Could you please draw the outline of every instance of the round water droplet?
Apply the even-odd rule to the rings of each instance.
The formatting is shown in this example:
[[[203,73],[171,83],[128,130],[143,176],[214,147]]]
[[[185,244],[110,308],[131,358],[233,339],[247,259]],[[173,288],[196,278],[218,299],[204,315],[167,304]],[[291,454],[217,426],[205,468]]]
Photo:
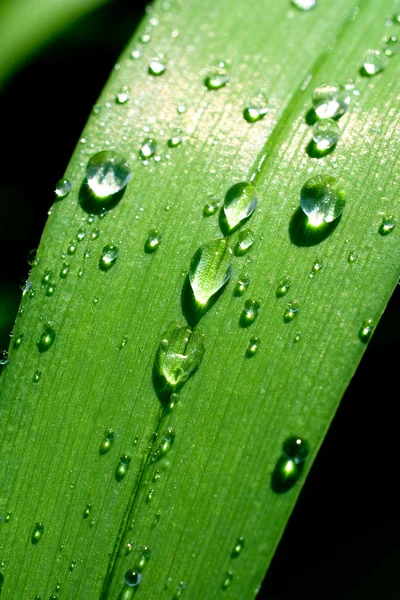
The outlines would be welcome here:
[[[317,175],[308,180],[303,186],[300,193],[300,205],[304,213],[306,214],[311,225],[317,227],[324,223],[329,223],[340,217],[345,206],[346,199],[344,190],[338,180],[332,176],[328,175]]]
[[[151,253],[155,252],[158,248],[160,244],[161,240],[161,235],[158,230],[154,229],[153,229],[149,231],[145,244],[145,252],[147,253]]]
[[[165,457],[171,448],[174,442],[175,438],[175,433],[172,427],[168,427],[163,433],[160,441],[153,450],[151,454],[151,462],[153,463],[160,460]]]
[[[159,76],[163,74],[166,70],[167,66],[167,62],[164,56],[163,55],[159,55],[159,56],[152,59],[149,65],[149,74],[153,75],[154,76]]]
[[[100,230],[98,228],[94,228],[90,236],[92,241],[98,238],[100,234]]]
[[[322,119],[316,122],[313,127],[312,137],[319,151],[324,151],[329,149],[333,147],[338,141],[341,135],[341,130],[339,126],[335,120],[330,118],[326,119]]]
[[[141,573],[137,570],[128,570],[125,574],[125,581],[128,586],[133,587],[138,586],[140,582],[142,578],[142,577]]]
[[[1,366],[5,366],[9,361],[9,355],[7,351],[5,350],[4,350],[0,352],[0,364]]]
[[[370,77],[376,75],[384,69],[384,62],[380,50],[370,49],[364,53],[363,60],[363,74]]]
[[[204,217],[208,217],[214,215],[218,210],[220,206],[220,202],[213,196],[210,196],[208,200],[203,209],[203,215]]]
[[[70,255],[74,255],[76,251],[77,247],[77,241],[75,240],[71,240],[67,248],[67,254]]]
[[[218,239],[200,246],[194,255],[191,261],[189,271],[189,278],[191,287],[196,301],[200,306],[204,307],[212,296],[218,292],[231,278],[233,271],[233,263],[232,252],[225,239]]]
[[[268,106],[266,97],[261,93],[259,93],[251,98],[244,109],[243,114],[246,121],[250,123],[253,123],[262,119],[268,112]]]
[[[41,283],[42,287],[46,286],[51,280],[53,272],[52,271],[50,268],[46,268],[44,271],[44,272],[41,279]]]
[[[288,305],[287,309],[285,312],[283,317],[285,322],[291,322],[298,313],[298,312],[300,308],[300,303],[295,299],[288,303]]]
[[[313,106],[316,114],[319,119],[334,118],[343,115],[349,108],[351,100],[350,92],[335,83],[326,83],[315,88],[313,95]]]
[[[241,256],[245,255],[249,251],[252,246],[254,242],[254,231],[251,229],[245,229],[239,233],[238,239],[237,243],[235,247],[235,252],[236,256]]]
[[[24,337],[24,333],[20,333],[15,337],[14,344],[14,348],[17,349],[20,347],[23,341]]]
[[[257,337],[252,337],[249,342],[249,344],[246,351],[246,356],[249,358],[253,357],[257,352],[260,346],[261,342],[261,340]]]
[[[315,7],[316,4],[316,0],[292,0],[292,4],[297,8],[303,11],[307,11],[310,10]]]
[[[54,328],[54,324],[51,322],[47,322],[44,326],[42,333],[37,341],[37,345],[39,352],[43,353],[49,349],[53,344],[56,336],[56,332]]]
[[[116,96],[115,100],[117,104],[124,104],[128,102],[130,98],[130,95],[129,95],[127,86],[123,86],[120,91]]]
[[[120,457],[115,473],[115,478],[118,482],[122,481],[125,477],[129,469],[129,466],[131,461],[131,457],[128,455],[124,455]]]
[[[255,320],[259,312],[261,303],[257,300],[252,299],[248,299],[245,303],[240,319],[240,325],[243,327],[247,327],[251,325]]]
[[[98,153],[92,156],[89,161],[86,168],[86,176],[89,187],[95,197],[105,200],[122,191],[130,180],[130,169],[128,164],[123,156],[114,151],[106,150]]]
[[[62,199],[66,197],[72,189],[72,185],[70,181],[66,179],[61,179],[56,183],[55,193],[58,199]]]
[[[86,234],[86,230],[83,228],[79,228],[77,232],[76,238],[78,242],[80,242],[85,238]]]
[[[358,258],[358,253],[355,251],[351,251],[348,256],[348,262],[351,264],[355,262]]]
[[[391,233],[395,227],[397,222],[397,220],[394,216],[390,215],[392,216],[387,216],[383,217],[382,222],[379,229],[379,233],[383,236],[385,236]]]
[[[246,274],[244,274],[239,277],[236,285],[234,290],[234,294],[236,297],[240,297],[244,294],[248,287],[250,282],[250,277]]]
[[[109,429],[105,432],[103,440],[101,442],[99,450],[100,454],[104,455],[105,454],[110,450],[113,442],[115,438],[115,434],[113,430]]]
[[[243,536],[239,537],[232,551],[232,557],[235,558],[239,556],[244,546],[245,541],[244,538]]]
[[[38,543],[41,539],[43,535],[44,531],[44,526],[42,523],[38,522],[35,526],[32,533],[31,537],[31,541],[34,545]]]
[[[33,377],[33,381],[34,383],[38,383],[41,377],[42,373],[42,372],[38,370],[34,373]]]
[[[226,63],[223,61],[219,61],[219,63],[211,68],[204,81],[205,86],[210,90],[217,90],[223,87],[228,83],[229,79],[229,75]]]
[[[32,267],[37,265],[39,261],[39,259],[37,256],[37,249],[33,249],[29,251],[27,255],[27,259],[28,265]]]
[[[99,260],[99,266],[102,271],[108,271],[116,262],[119,255],[119,249],[116,245],[112,244],[106,244],[103,248],[101,256]]]
[[[224,211],[227,224],[230,230],[232,230],[237,227],[240,223],[249,217],[255,210],[257,203],[257,193],[253,184],[246,181],[235,184],[231,187],[226,194],[224,201]]]
[[[222,584],[222,589],[225,590],[229,587],[233,579],[233,573],[232,571],[228,571],[225,576],[224,580]]]
[[[291,282],[291,278],[287,275],[285,275],[279,282],[276,291],[276,296],[279,298],[284,297],[288,292],[290,288]]]
[[[47,297],[51,297],[54,293],[55,292],[56,286],[54,282],[49,282],[46,287],[45,290],[45,294]]]
[[[283,453],[287,458],[292,459],[298,464],[304,461],[308,455],[309,451],[309,446],[307,441],[296,436],[294,436],[289,438],[284,442],[283,447]]]
[[[168,146],[172,148],[179,146],[182,142],[183,137],[183,133],[181,129],[180,128],[176,128],[171,132],[171,136],[168,141]]]
[[[59,274],[60,278],[64,279],[67,277],[69,270],[70,267],[69,267],[68,263],[63,263]]]
[[[367,343],[370,339],[372,335],[375,325],[372,319],[368,319],[363,322],[359,334],[360,339],[363,343]]]
[[[139,153],[141,157],[141,158],[146,159],[151,158],[155,153],[157,149],[157,144],[156,142],[153,138],[149,137],[143,141]]]
[[[204,348],[203,335],[199,332],[173,322],[163,336],[157,352],[156,360],[155,364],[159,375],[167,387],[175,389],[183,385],[199,366],[204,356]]]

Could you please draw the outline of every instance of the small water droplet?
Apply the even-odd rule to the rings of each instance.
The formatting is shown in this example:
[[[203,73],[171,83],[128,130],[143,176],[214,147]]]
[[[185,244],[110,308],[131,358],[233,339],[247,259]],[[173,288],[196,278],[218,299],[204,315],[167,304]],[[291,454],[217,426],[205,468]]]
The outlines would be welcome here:
[[[51,322],[47,322],[44,326],[42,333],[37,341],[37,345],[39,352],[43,353],[49,349],[53,344],[56,336],[56,332],[54,328],[54,324]]]
[[[161,240],[161,235],[159,231],[155,229],[153,229],[149,231],[145,244],[145,252],[147,253],[151,253],[155,252],[158,248],[160,244]]]
[[[105,200],[112,197],[123,190],[129,181],[131,176],[129,165],[123,156],[114,151],[106,150],[95,154],[90,159],[86,168],[86,176],[89,187],[95,197]]]
[[[355,251],[351,251],[348,256],[348,262],[351,264],[355,262],[357,260],[359,256],[357,252]]]
[[[167,68],[167,63],[166,59],[163,55],[159,55],[159,56],[153,58],[150,62],[148,70],[151,75],[155,76],[159,76],[163,74],[166,70]]]
[[[152,138],[148,136],[143,142],[140,148],[139,155],[140,153],[141,158],[146,159],[151,158],[155,153],[157,149],[157,145],[156,141]]]
[[[6,516],[5,517],[5,522],[8,523],[10,522],[12,514],[11,512],[7,512]]]
[[[397,222],[396,218],[394,216],[390,215],[391,216],[387,216],[383,217],[382,222],[379,229],[379,233],[383,236],[385,236],[391,233],[395,227]]]
[[[56,286],[54,282],[49,282],[45,289],[45,294],[47,297],[51,297],[54,293],[56,288]]]
[[[211,68],[204,81],[205,86],[210,90],[217,90],[223,87],[227,84],[230,79],[226,63],[223,61],[219,61],[216,65]]]
[[[205,306],[211,297],[215,294],[228,282],[232,275],[233,271],[233,263],[232,252],[226,240],[224,239],[217,239],[202,245],[195,253],[191,261],[189,271],[189,278],[191,287],[196,301],[201,307]]]
[[[226,590],[230,585],[233,579],[233,573],[232,571],[228,571],[225,576],[224,580],[222,584],[222,590]]]
[[[283,317],[285,322],[287,323],[292,321],[296,315],[297,315],[300,308],[300,303],[295,299],[288,303],[288,305],[287,309],[284,313]]]
[[[34,545],[38,543],[41,539],[43,535],[44,531],[44,526],[42,523],[38,522],[35,526],[32,533],[31,537],[31,541]]]
[[[15,337],[14,344],[14,348],[17,349],[20,347],[23,341],[24,337],[24,333],[20,333]]]
[[[76,560],[72,560],[70,564],[69,569],[71,572],[75,569],[77,563]]]
[[[102,271],[108,271],[116,262],[119,255],[119,249],[116,245],[112,244],[106,244],[103,248],[102,253],[99,260],[99,266]]]
[[[136,570],[128,570],[125,574],[124,578],[127,585],[131,587],[136,587],[140,582],[142,578],[140,571]]]
[[[140,551],[141,555],[138,564],[139,569],[144,569],[144,568],[147,564],[150,558],[151,552],[148,546],[143,546],[143,547]]]
[[[246,351],[246,356],[249,358],[253,357],[257,352],[260,346],[261,342],[261,340],[257,337],[252,337],[249,342],[249,344]]]
[[[183,138],[183,134],[182,129],[178,128],[175,128],[171,133],[171,135],[168,141],[168,146],[172,148],[179,146],[182,142]]]
[[[28,279],[23,279],[20,284],[20,288],[24,296],[32,287],[32,282]]]
[[[290,288],[291,284],[291,278],[287,275],[286,275],[282,277],[282,278],[279,282],[276,290],[276,294],[277,298],[280,298],[285,296],[288,292]]]
[[[360,330],[359,335],[360,340],[364,343],[367,343],[370,339],[372,335],[375,325],[372,319],[368,319],[363,322],[363,323]]]
[[[335,118],[344,114],[350,106],[351,98],[349,91],[334,83],[326,83],[315,88],[313,95],[313,106],[316,114],[319,119]]]
[[[261,93],[259,93],[251,98],[247,104],[244,110],[243,114],[246,121],[250,123],[253,123],[262,119],[268,112],[268,106],[266,97]]]
[[[111,448],[113,442],[115,438],[115,432],[111,429],[107,429],[109,430],[105,431],[104,437],[100,444],[99,452],[102,455],[106,454]]]
[[[322,152],[327,150],[331,148],[336,145],[341,135],[341,130],[339,126],[336,121],[330,118],[322,119],[316,122],[313,127],[312,136],[318,150]]]
[[[94,228],[92,232],[91,233],[91,240],[94,240],[98,238],[100,234],[100,230],[98,228]]]
[[[5,350],[4,350],[0,352],[0,364],[1,366],[5,366],[9,361],[9,355],[7,351]]]
[[[247,327],[251,325],[255,320],[259,312],[261,304],[259,300],[247,299],[245,303],[240,319],[240,325],[243,327]]]
[[[346,199],[344,190],[338,180],[332,176],[328,175],[316,175],[307,181],[303,186],[300,193],[300,206],[307,217],[311,225],[317,227],[324,223],[329,223],[340,217],[345,206]]]
[[[297,8],[303,11],[308,11],[315,7],[316,5],[316,0],[292,0],[292,4]]]
[[[323,267],[325,263],[321,260],[320,259],[315,261],[312,267],[312,269],[309,275],[310,278],[313,278],[315,274],[319,272]]]
[[[235,558],[239,556],[244,546],[245,541],[244,538],[243,536],[239,537],[232,551],[232,557]]]
[[[208,200],[203,209],[203,215],[204,217],[208,217],[214,215],[217,211],[221,204],[214,196],[210,196]]]
[[[306,441],[297,436],[293,436],[285,441],[283,445],[283,454],[278,460],[273,473],[271,483],[273,490],[277,493],[282,493],[287,491],[292,488],[299,479],[302,472],[304,462],[309,452],[309,447]]]
[[[398,45],[398,40],[397,36],[393,35],[391,36],[386,36],[383,41],[384,41],[383,51],[384,51],[385,56],[389,57],[393,57],[398,51],[398,48],[395,47]]]
[[[298,343],[301,339],[301,333],[299,332],[298,331],[295,335],[294,339],[294,343]]]
[[[383,58],[379,50],[372,49],[368,49],[364,54],[363,59],[363,64],[362,71],[364,75],[371,77],[381,72],[384,68],[384,63]]]
[[[166,431],[163,432],[161,439],[152,452],[151,457],[151,462],[153,463],[164,458],[171,448],[174,442],[175,438],[175,433],[172,427],[168,427]]]
[[[137,60],[141,58],[143,55],[142,51],[138,48],[136,48],[136,49],[132,51],[131,55],[133,59]]]
[[[178,114],[182,114],[186,112],[187,108],[185,104],[181,102],[180,102],[177,107],[177,110]]]
[[[37,265],[39,261],[39,259],[37,256],[37,249],[32,249],[28,252],[27,257],[27,259],[28,265],[32,267]]]
[[[235,247],[235,252],[236,256],[241,256],[245,255],[249,251],[252,246],[254,242],[254,230],[250,229],[245,229],[239,233],[237,243]]]
[[[250,277],[246,274],[244,274],[239,277],[236,285],[234,291],[234,296],[239,297],[243,296],[248,287],[250,282]]]
[[[257,193],[253,184],[246,181],[233,185],[227,192],[224,201],[224,212],[229,229],[232,230],[238,226],[243,221],[249,217],[255,210],[257,203]]]
[[[46,286],[51,280],[53,272],[52,271],[50,268],[46,268],[44,271],[44,272],[41,279],[41,283],[42,287]]]
[[[82,241],[85,238],[86,234],[86,230],[83,228],[79,228],[77,233],[76,238],[78,242]]]
[[[118,348],[119,349],[121,350],[122,349],[127,345],[128,341],[129,338],[127,336],[123,336],[119,345]]]
[[[129,95],[127,86],[123,86],[118,94],[117,94],[115,99],[117,104],[124,104],[128,102],[130,98],[130,95]]]
[[[92,508],[92,504],[88,503],[85,508],[82,515],[83,519],[87,519],[90,515]]]
[[[304,461],[308,455],[309,451],[309,446],[307,441],[302,439],[297,436],[293,436],[284,441],[283,448],[283,453],[287,458],[292,459],[298,464]]]
[[[42,372],[38,370],[36,370],[33,377],[33,382],[38,383],[40,379],[42,374]]]
[[[150,504],[154,497],[155,492],[154,489],[150,489],[148,493],[147,494],[146,499],[146,503],[149,504]]]
[[[172,322],[167,330],[164,334],[158,349],[156,360],[156,367],[159,375],[167,386],[174,389],[183,385],[199,366],[204,356],[204,347],[203,336],[199,331],[191,329],[185,326],[180,326],[176,323]]]
[[[115,478],[118,482],[122,481],[125,477],[129,469],[129,466],[131,461],[131,457],[128,455],[124,455],[120,457],[115,473]]]
[[[62,199],[66,197],[70,192],[72,188],[72,185],[70,181],[66,179],[61,179],[56,183],[55,192],[55,193],[58,199]]]
[[[65,279],[67,276],[70,268],[68,263],[63,263],[59,274],[60,278]]]
[[[67,254],[70,255],[74,255],[76,251],[77,247],[77,241],[75,240],[71,240],[67,248]]]

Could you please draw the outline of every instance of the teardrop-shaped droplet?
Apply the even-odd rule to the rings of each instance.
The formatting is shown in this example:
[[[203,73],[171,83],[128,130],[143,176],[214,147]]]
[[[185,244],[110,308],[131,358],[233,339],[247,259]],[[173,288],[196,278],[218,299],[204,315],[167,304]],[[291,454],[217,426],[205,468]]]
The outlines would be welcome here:
[[[203,215],[204,217],[208,217],[214,215],[217,211],[220,206],[220,202],[219,201],[216,197],[212,196],[210,196],[205,205],[203,209]]]
[[[363,73],[368,76],[371,77],[381,72],[384,68],[384,62],[382,54],[379,50],[372,49],[368,49],[364,54],[363,59]]]
[[[232,275],[233,271],[233,263],[232,252],[225,239],[218,239],[200,246],[192,258],[189,270],[189,278],[193,293],[197,303],[201,306],[205,306],[210,298],[224,286],[228,282]]]
[[[277,298],[280,298],[285,296],[288,292],[290,288],[291,282],[291,278],[287,275],[286,275],[282,277],[282,278],[279,282],[276,290],[276,294]]]
[[[239,233],[237,243],[235,247],[235,252],[236,256],[242,256],[246,254],[251,248],[254,242],[254,231],[249,228],[245,229]]]
[[[179,128],[175,128],[171,133],[171,135],[168,141],[168,145],[169,147],[174,148],[178,146],[182,143],[183,135],[183,131]]]
[[[300,205],[303,211],[306,215],[311,225],[317,227],[324,223],[329,223],[340,217],[345,207],[346,199],[344,190],[336,178],[330,175],[316,175],[307,181],[303,186],[300,193]]]
[[[61,179],[56,183],[55,193],[58,199],[62,199],[66,197],[72,189],[72,185],[70,181],[66,179]]]
[[[261,340],[257,337],[252,337],[249,342],[249,344],[246,351],[246,356],[249,358],[253,357],[257,352],[260,346],[261,342]]]
[[[68,263],[63,263],[59,274],[60,278],[65,279],[67,276],[69,271],[69,267]]]
[[[151,454],[151,462],[153,463],[160,460],[165,457],[171,448],[174,442],[175,438],[175,433],[172,427],[168,427],[163,433],[160,440],[154,449]]]
[[[122,191],[130,180],[131,175],[129,166],[125,158],[115,151],[107,150],[98,153],[92,156],[89,161],[86,168],[86,176],[89,187],[92,192],[97,198],[104,199],[111,198],[116,194]]]
[[[32,544],[36,545],[41,539],[43,535],[44,531],[44,526],[42,523],[38,522],[35,526],[32,533],[31,538],[31,540]]]
[[[21,332],[21,333],[16,336],[13,344],[15,349],[18,349],[21,345],[24,339],[24,333]]]
[[[244,274],[239,277],[236,285],[234,290],[234,294],[236,297],[240,297],[244,294],[248,287],[250,282],[250,277],[246,274]]]
[[[259,93],[251,98],[248,102],[244,110],[243,114],[246,121],[250,123],[253,123],[262,119],[268,112],[268,106],[266,97],[261,93]]]
[[[145,252],[148,253],[154,253],[158,248],[160,244],[161,240],[161,235],[159,231],[155,229],[153,229],[149,231],[145,244]]]
[[[225,576],[222,585],[222,589],[225,590],[229,587],[233,579],[233,573],[232,571],[228,571]]]
[[[333,118],[342,116],[349,108],[351,100],[350,92],[335,83],[326,83],[315,88],[313,95],[313,106],[316,114],[319,119]]]
[[[34,383],[38,383],[42,375],[42,372],[38,370],[34,373],[33,377],[33,381]]]
[[[111,448],[113,442],[115,438],[115,433],[112,429],[108,429],[105,433],[100,445],[99,452],[103,455],[107,453]]]
[[[383,236],[385,236],[391,233],[395,227],[397,222],[397,220],[394,216],[390,215],[391,216],[387,216],[383,217],[382,222],[379,229],[379,233]]]
[[[123,480],[127,474],[130,465],[131,459],[132,458],[128,455],[124,455],[120,457],[115,473],[115,479],[119,482]]]
[[[116,245],[112,244],[106,244],[103,248],[99,261],[99,266],[102,271],[108,271],[116,262],[119,255],[119,249]]]
[[[204,354],[204,346],[203,335],[196,330],[192,330],[185,326],[180,326],[173,321],[163,336],[157,352],[156,361],[157,372],[167,387],[175,389],[183,385],[199,366],[202,361]]]
[[[27,259],[28,265],[32,267],[37,265],[39,263],[39,259],[37,255],[37,249],[32,249],[28,252],[27,257]]]
[[[359,257],[357,252],[355,251],[351,251],[348,256],[348,262],[351,264],[353,264],[358,258]]]
[[[308,11],[315,7],[316,3],[316,0],[292,0],[292,4],[297,8],[303,11]]]
[[[307,442],[299,437],[293,436],[285,441],[283,445],[283,454],[277,462],[272,477],[271,485],[273,490],[277,493],[282,493],[286,492],[294,486],[301,476],[304,462],[308,455],[309,451],[309,447]]]
[[[49,349],[53,344],[56,336],[56,332],[54,328],[54,324],[51,322],[47,322],[44,326],[42,333],[37,341],[37,345],[39,352],[43,353]]]
[[[255,320],[259,312],[261,304],[259,300],[252,299],[248,299],[245,303],[240,319],[240,325],[243,327],[247,327],[251,325]]]
[[[341,135],[341,130],[339,126],[335,120],[330,118],[326,119],[322,119],[316,122],[313,127],[312,136],[318,150],[322,152],[327,150],[333,147],[338,141]]]
[[[360,339],[363,343],[367,343],[370,339],[372,335],[375,325],[372,319],[368,319],[363,322],[359,334]]]
[[[257,204],[257,193],[253,184],[246,181],[235,184],[231,187],[226,194],[224,201],[224,212],[229,229],[232,230],[253,213]]]
[[[230,78],[229,77],[228,69],[226,63],[223,61],[219,61],[219,63],[211,68],[204,81],[206,87],[210,90],[217,90],[225,86],[228,82]]]

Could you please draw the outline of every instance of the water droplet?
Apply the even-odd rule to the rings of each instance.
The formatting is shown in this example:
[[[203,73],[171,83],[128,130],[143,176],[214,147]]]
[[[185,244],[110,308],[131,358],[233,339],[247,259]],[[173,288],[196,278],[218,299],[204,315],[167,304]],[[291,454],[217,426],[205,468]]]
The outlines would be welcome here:
[[[41,377],[42,373],[42,372],[38,370],[34,372],[33,381],[34,383],[38,383]]]
[[[359,256],[357,252],[355,251],[351,251],[348,256],[348,262],[351,264],[355,262],[357,260]]]
[[[114,151],[106,150],[98,153],[92,156],[89,161],[86,168],[86,176],[89,187],[93,194],[98,198],[103,199],[107,199],[122,191],[130,180],[130,169],[128,164],[123,156]]]
[[[242,550],[245,542],[244,537],[240,536],[242,537],[239,537],[232,551],[232,557],[234,558],[238,557]]]
[[[372,319],[368,319],[363,322],[359,334],[360,339],[363,343],[367,343],[370,339],[372,335],[375,325]]]
[[[24,333],[21,333],[15,338],[14,343],[14,348],[17,349],[20,347],[23,341],[24,337]]]
[[[391,233],[395,227],[397,221],[395,217],[391,215],[392,216],[385,216],[382,220],[382,222],[379,229],[379,233],[383,236],[385,236]]]
[[[241,256],[245,255],[249,251],[252,246],[254,242],[254,231],[251,229],[245,229],[239,233],[237,243],[235,247],[235,253],[237,256]]]
[[[316,0],[292,0],[292,4],[297,8],[303,11],[307,11],[310,10],[315,7],[316,4]]]
[[[152,138],[148,136],[143,142],[139,151],[141,158],[146,159],[151,158],[155,153],[157,149],[157,145],[156,141]]]
[[[219,63],[211,68],[209,72],[204,81],[206,87],[210,90],[217,90],[221,88],[227,84],[230,78],[228,72],[226,63],[223,61],[219,61]]]
[[[50,268],[46,268],[44,271],[44,272],[41,279],[41,283],[42,287],[43,287],[48,284],[51,280],[53,272],[52,271]]]
[[[7,351],[6,350],[2,350],[4,351],[0,352],[0,364],[1,366],[5,366],[9,361],[9,355]]]
[[[233,573],[232,571],[228,571],[225,576],[222,586],[222,589],[225,590],[229,587],[233,579]]]
[[[294,339],[294,343],[298,343],[301,339],[301,334],[300,332],[296,332]]]
[[[240,319],[240,325],[243,327],[247,327],[251,325],[255,320],[259,312],[261,303],[257,300],[252,299],[248,299],[245,303]]]
[[[244,220],[248,218],[255,210],[257,203],[257,193],[253,184],[246,181],[233,185],[227,192],[224,201],[224,212],[229,229],[232,230],[240,224]]]
[[[43,535],[44,531],[44,526],[42,523],[38,522],[35,526],[32,533],[31,537],[31,541],[34,545],[38,543],[41,539]]]
[[[300,205],[303,211],[307,215],[310,225],[317,227],[324,223],[329,223],[340,217],[345,206],[346,199],[344,190],[338,180],[332,176],[328,175],[316,175],[307,181],[303,186],[300,193]]]
[[[36,296],[36,290],[32,288],[31,287],[29,294],[29,298],[32,299]]]
[[[175,128],[172,132],[170,137],[168,141],[168,146],[172,148],[179,146],[182,142],[183,138],[183,133],[181,129],[179,128]]]
[[[103,248],[101,256],[99,262],[99,266],[102,271],[108,271],[116,262],[119,255],[119,249],[116,245],[112,244],[106,244]]]
[[[285,322],[291,322],[298,313],[298,312],[300,308],[300,303],[295,299],[288,303],[288,305],[287,309],[284,313],[283,317]]]
[[[94,240],[98,238],[100,234],[100,230],[98,228],[94,228],[92,232],[91,233],[91,240]]]
[[[246,274],[244,274],[239,277],[236,285],[234,291],[234,296],[239,297],[243,296],[248,287],[250,282],[250,277]]]
[[[315,274],[319,272],[323,267],[325,263],[321,260],[316,260],[313,265],[312,268],[312,269],[309,275],[310,278],[313,278]]]
[[[76,251],[77,247],[77,241],[75,240],[71,240],[67,248],[67,254],[70,255],[74,255]]]
[[[128,455],[124,455],[120,457],[115,473],[115,478],[118,482],[122,481],[125,477],[129,469],[129,466],[131,461],[131,457]]]
[[[10,522],[12,514],[11,512],[7,512],[6,516],[5,517],[5,522],[8,523]]]
[[[46,287],[45,290],[45,294],[47,297],[51,297],[54,293],[56,288],[56,286],[54,282],[50,282]]]
[[[151,462],[153,463],[164,458],[171,448],[174,442],[175,438],[175,433],[172,427],[168,427],[162,434],[160,442],[156,446],[151,455]]]
[[[340,116],[347,112],[351,101],[351,97],[349,91],[340,87],[340,86],[335,83],[326,83],[315,88],[313,95],[313,106],[316,114],[319,119],[335,118]]]
[[[363,60],[363,69],[362,67],[363,74],[370,77],[376,75],[384,69],[384,62],[380,50],[370,49],[364,53]]]
[[[276,290],[276,294],[277,298],[280,298],[285,296],[288,292],[290,288],[291,284],[291,278],[287,275],[285,275],[279,282]]]
[[[138,565],[139,569],[144,569],[144,568],[147,564],[150,558],[151,552],[148,546],[143,546],[143,547],[140,552],[141,552],[140,561],[139,559]]]
[[[181,597],[183,593],[186,588],[186,584],[182,581],[177,585],[177,589],[175,594],[173,598],[173,600],[176,600]]]
[[[189,271],[189,278],[191,287],[196,301],[201,307],[205,306],[211,297],[215,294],[228,282],[232,275],[233,271],[233,263],[232,252],[225,239],[217,239],[202,245],[195,253],[191,261]]]
[[[167,66],[167,62],[164,56],[163,55],[159,55],[159,56],[152,59],[149,65],[149,74],[153,75],[154,76],[159,76],[163,74],[166,70]]]
[[[150,504],[152,500],[153,500],[155,492],[154,489],[150,489],[146,497],[146,503]]]
[[[271,483],[273,490],[277,493],[282,493],[287,491],[292,488],[299,479],[302,472],[304,461],[309,453],[309,447],[307,442],[296,436],[288,439],[283,445],[283,454],[277,462],[272,477]]]
[[[70,564],[69,569],[71,572],[75,569],[77,563],[76,560],[72,560]]]
[[[72,189],[72,185],[70,181],[66,179],[60,179],[56,184],[55,193],[57,197],[57,198],[62,199],[66,197]]]
[[[63,263],[59,274],[60,278],[64,279],[67,277],[69,270],[70,267],[69,267],[68,263]]]
[[[130,95],[129,95],[127,86],[123,86],[120,91],[117,95],[115,99],[117,104],[123,104],[127,103],[130,98]]]
[[[29,251],[27,255],[27,259],[28,265],[32,267],[37,265],[39,261],[39,259],[37,256],[37,249],[33,249]]]
[[[292,459],[298,464],[304,461],[308,455],[309,451],[309,445],[307,441],[300,438],[296,436],[292,436],[286,440],[283,445],[283,453],[287,458]]]
[[[181,102],[178,105],[177,110],[178,114],[182,114],[186,112],[187,108],[185,104]]]
[[[92,504],[88,503],[85,508],[82,515],[83,519],[87,519],[90,515],[92,508]]]
[[[161,235],[158,230],[154,229],[153,229],[149,231],[145,244],[145,252],[148,253],[152,253],[156,251],[160,244],[161,240]]]
[[[127,345],[128,341],[129,338],[127,336],[123,336],[119,345],[118,348],[119,349],[121,350],[122,349]]]
[[[204,217],[208,217],[214,215],[217,211],[220,206],[220,202],[213,196],[210,196],[208,200],[203,209],[203,215]]]
[[[203,335],[196,330],[192,330],[185,326],[180,326],[173,321],[165,333],[159,346],[156,358],[156,367],[160,376],[168,387],[175,388],[182,386],[198,367],[203,359],[204,353],[204,348]]]
[[[140,582],[142,578],[142,576],[140,572],[136,570],[128,570],[125,574],[125,581],[128,586],[133,587],[137,586]]]
[[[336,121],[330,118],[322,119],[316,122],[313,127],[312,137],[319,151],[325,151],[333,147],[338,141],[341,135],[341,130],[339,126]]]
[[[261,93],[259,93],[251,98],[247,104],[244,110],[243,114],[246,121],[250,123],[253,123],[262,119],[268,112],[267,98]]]
[[[78,242],[82,241],[85,238],[86,234],[86,230],[83,228],[79,228],[76,237]]]
[[[113,430],[109,429],[105,432],[103,440],[101,442],[99,450],[100,454],[103,455],[107,453],[111,448],[113,442],[115,438],[115,434]]]
[[[37,345],[39,352],[43,353],[49,349],[53,344],[55,339],[56,333],[53,322],[47,322],[44,326],[42,333],[37,341]]]
[[[0,595],[2,590],[4,583],[4,576],[0,571]]]
[[[249,358],[253,357],[257,352],[261,343],[261,340],[257,337],[252,337],[249,342],[249,344],[246,351],[246,356]]]

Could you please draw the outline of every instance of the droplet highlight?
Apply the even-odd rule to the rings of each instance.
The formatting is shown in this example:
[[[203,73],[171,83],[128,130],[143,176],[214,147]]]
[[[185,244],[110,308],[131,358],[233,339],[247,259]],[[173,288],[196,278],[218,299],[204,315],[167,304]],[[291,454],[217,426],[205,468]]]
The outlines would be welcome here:
[[[116,262],[118,258],[119,254],[119,249],[116,245],[112,244],[106,244],[103,248],[99,261],[99,268],[103,271],[108,271]]]
[[[308,218],[309,222],[312,226],[317,227],[325,223],[329,223],[340,217],[344,209],[346,202],[346,197],[345,192],[341,185],[335,177],[328,175],[316,175],[307,181],[303,186],[300,193],[300,207]]]
[[[350,105],[351,97],[348,90],[342,88],[337,83],[326,83],[315,88],[312,99],[314,110],[318,118],[321,119],[334,118],[339,117],[346,113]]]
[[[114,151],[106,150],[98,153],[92,156],[87,164],[86,173],[87,182],[91,191],[97,198],[106,199],[111,198],[123,190],[129,182],[131,175],[129,166],[125,158],[121,155]]]
[[[55,193],[58,199],[62,199],[66,197],[70,192],[72,188],[72,185],[70,181],[66,179],[61,179],[56,183],[55,192]]]
[[[313,140],[316,145],[317,149],[322,152],[330,149],[336,145],[340,138],[341,134],[341,130],[339,126],[335,120],[328,118],[330,119],[322,119],[318,121],[314,124],[312,134]]]
[[[37,345],[39,352],[43,353],[44,352],[50,349],[54,342],[56,335],[56,333],[53,322],[47,322],[44,326],[42,333],[37,341]]]

